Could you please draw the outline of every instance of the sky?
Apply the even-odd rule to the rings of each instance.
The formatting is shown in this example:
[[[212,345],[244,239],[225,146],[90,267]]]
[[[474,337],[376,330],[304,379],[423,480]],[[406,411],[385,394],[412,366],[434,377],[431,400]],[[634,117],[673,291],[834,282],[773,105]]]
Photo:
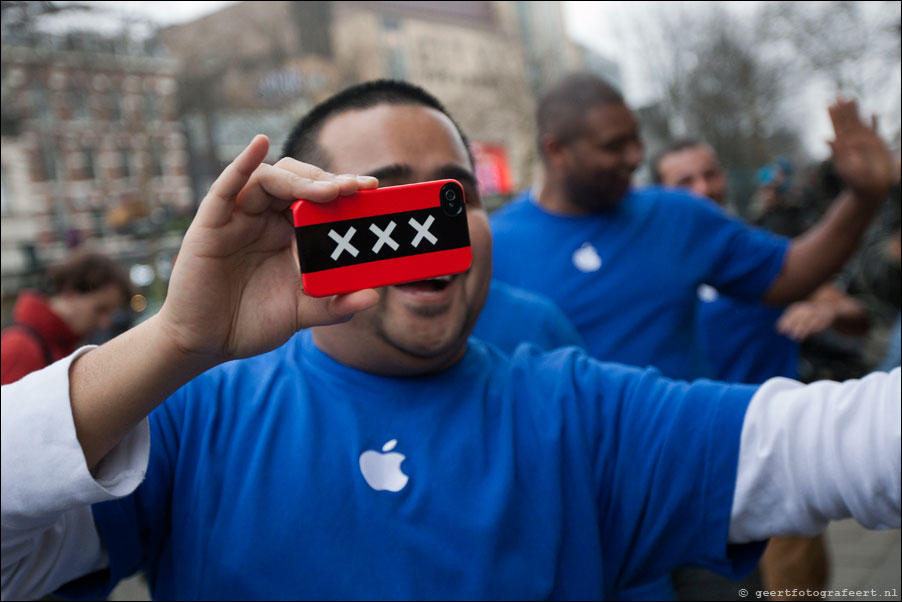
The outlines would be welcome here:
[[[617,61],[622,69],[624,93],[628,101],[637,107],[654,100],[654,92],[647,84],[637,57],[621,45],[626,33],[623,23],[642,22],[643,16],[654,10],[660,2],[564,2],[565,19],[571,36],[576,40]],[[827,107],[834,99],[838,91],[825,81],[811,81],[796,89],[792,108],[801,124],[803,143],[812,157],[823,158],[830,154],[826,140],[833,138]],[[900,74],[896,72],[887,76],[878,97],[858,99],[863,115],[877,114],[884,126],[879,130],[886,140],[897,134],[900,126]],[[860,5],[873,23],[884,23],[893,19],[898,23],[902,3],[868,2]],[[721,2],[731,13],[749,17],[765,3],[758,1]],[[681,2],[691,11],[695,5],[710,4],[701,2]]]
[[[645,83],[636,57],[618,42],[624,39],[623,23],[642,19],[642,15],[655,8],[652,2],[600,2],[566,1],[563,5],[566,26],[571,37],[620,64],[625,97],[634,106],[640,106],[654,100],[654,91]],[[144,17],[165,25],[178,24],[198,18],[238,1],[209,1],[158,1],[150,2],[94,1],[80,2]],[[834,91],[823,85],[812,85],[798,91],[800,114],[805,121],[805,145],[813,156],[826,156],[828,150],[825,141],[831,137],[831,129],[826,107],[832,100]],[[895,75],[884,99],[865,101],[861,103],[866,112],[892,113],[891,118],[883,120],[899,128],[898,110],[894,108],[899,102],[899,76]],[[727,2],[730,11],[747,14],[755,10],[762,3],[757,1]],[[700,2],[683,2],[690,8]],[[881,3],[870,3],[872,7]]]

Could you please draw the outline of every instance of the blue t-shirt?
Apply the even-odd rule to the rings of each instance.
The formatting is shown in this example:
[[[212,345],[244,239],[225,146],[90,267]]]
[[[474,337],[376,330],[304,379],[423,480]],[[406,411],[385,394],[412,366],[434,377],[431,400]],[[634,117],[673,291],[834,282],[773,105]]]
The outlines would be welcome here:
[[[493,214],[491,221],[494,240],[494,276],[499,280],[546,295],[561,307],[582,336],[589,353],[599,359],[639,366],[655,366],[671,378],[691,379],[704,375],[704,363],[695,346],[694,318],[697,286],[706,282],[728,296],[755,301],[762,297],[781,270],[789,242],[730,218],[717,205],[679,191],[655,187],[630,192],[612,211],[585,216],[564,216],[547,213],[525,193]]]
[[[492,280],[485,304],[471,336],[494,345],[504,352],[509,353],[522,343],[532,343],[544,350],[552,350],[560,347],[571,346],[583,347],[582,339],[559,307],[546,297],[496,280]]]
[[[703,287],[700,291],[696,317],[697,341],[703,355],[707,360],[711,378],[727,382],[759,384],[770,378],[779,376],[798,379],[799,344],[776,331],[776,324],[785,309],[741,301],[719,295],[714,289]]]
[[[94,516],[110,557],[110,585],[143,567],[155,599],[607,599],[625,587],[666,573],[677,564],[695,563],[730,574],[752,570],[762,546],[726,545],[744,413],[756,388],[701,381],[691,384],[668,381],[654,371],[599,363],[573,347],[547,354],[523,345],[510,357],[473,339],[462,361],[436,375],[402,378],[376,376],[341,365],[316,348],[309,332],[301,332],[277,351],[210,370],[181,389],[150,415],[151,453],[146,479],[130,497],[94,505]]]

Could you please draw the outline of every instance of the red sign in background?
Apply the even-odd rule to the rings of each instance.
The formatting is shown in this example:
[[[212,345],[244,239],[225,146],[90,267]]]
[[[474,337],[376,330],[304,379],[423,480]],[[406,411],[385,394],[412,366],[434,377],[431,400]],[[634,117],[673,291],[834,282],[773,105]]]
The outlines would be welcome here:
[[[514,190],[509,163],[507,157],[506,149],[501,145],[478,142],[472,142],[471,147],[476,163],[476,176],[479,187],[480,195],[512,194]]]

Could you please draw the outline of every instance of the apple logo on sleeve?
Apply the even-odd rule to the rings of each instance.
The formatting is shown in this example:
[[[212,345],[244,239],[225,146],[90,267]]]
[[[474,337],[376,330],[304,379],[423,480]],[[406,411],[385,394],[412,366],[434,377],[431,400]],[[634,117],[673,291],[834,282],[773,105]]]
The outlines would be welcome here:
[[[359,462],[361,472],[365,480],[370,487],[378,491],[385,490],[393,492],[398,492],[406,486],[409,477],[401,471],[400,465],[405,460],[406,456],[400,453],[391,451],[397,444],[397,439],[391,439],[382,448],[382,452],[367,450],[360,455]]]
[[[585,273],[591,273],[599,270],[602,265],[602,260],[594,246],[590,243],[586,242],[573,253],[572,258],[574,266],[579,270]]]

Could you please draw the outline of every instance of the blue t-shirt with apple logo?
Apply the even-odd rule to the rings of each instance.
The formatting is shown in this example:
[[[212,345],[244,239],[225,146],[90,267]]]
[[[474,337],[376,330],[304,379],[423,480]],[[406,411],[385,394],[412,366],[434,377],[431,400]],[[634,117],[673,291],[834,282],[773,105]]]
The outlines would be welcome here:
[[[732,574],[752,569],[761,546],[726,546],[742,424],[754,387],[668,381],[654,371],[600,363],[573,347],[543,355],[535,346],[522,346],[510,357],[472,338],[463,360],[439,374],[405,378],[376,376],[344,366],[317,349],[309,332],[301,332],[275,352],[213,368],[178,391],[150,416],[151,453],[146,480],[130,497],[95,505],[92,511],[111,560],[105,588],[143,568],[155,599],[604,599],[688,562]],[[105,592],[84,579],[66,588],[69,595],[96,596]]]
[[[797,379],[800,350],[799,343],[777,332],[777,324],[785,308],[770,307],[759,303],[749,303],[719,295],[717,291],[705,285],[699,288],[699,301],[696,313],[697,342],[708,364],[712,378],[728,382],[759,384],[778,376]]]
[[[758,302],[782,269],[789,241],[735,220],[712,202],[680,191],[654,187],[631,191],[614,210],[585,216],[561,216],[543,210],[528,191],[492,215],[494,278],[545,295],[558,304],[582,336],[589,354],[599,359],[638,366],[655,366],[669,378],[692,379],[709,375],[696,341],[694,325],[698,285],[709,284],[727,296]]]

